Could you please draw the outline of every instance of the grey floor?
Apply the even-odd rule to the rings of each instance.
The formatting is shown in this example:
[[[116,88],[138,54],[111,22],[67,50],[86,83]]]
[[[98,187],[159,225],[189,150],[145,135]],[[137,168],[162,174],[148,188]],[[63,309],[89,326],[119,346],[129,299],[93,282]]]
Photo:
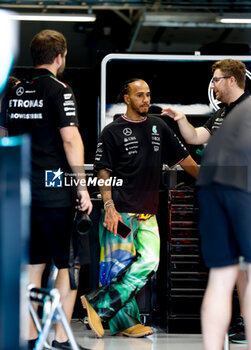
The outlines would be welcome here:
[[[163,329],[154,329],[155,333],[152,335],[144,338],[134,339],[126,337],[116,336],[111,336],[109,330],[105,330],[105,336],[101,339],[96,339],[91,330],[88,330],[82,322],[78,320],[72,320],[71,325],[73,332],[78,343],[83,346],[92,350],[185,350],[203,350],[202,342],[202,338],[200,334],[167,334]],[[242,350],[247,349],[247,345],[230,344],[230,350]],[[53,338],[53,334],[50,334],[50,338]]]

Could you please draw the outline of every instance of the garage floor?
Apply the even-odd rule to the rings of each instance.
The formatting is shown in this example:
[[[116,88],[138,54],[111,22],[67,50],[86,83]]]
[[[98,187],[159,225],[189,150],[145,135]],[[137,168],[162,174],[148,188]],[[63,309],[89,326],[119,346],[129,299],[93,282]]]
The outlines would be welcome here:
[[[105,330],[105,336],[101,339],[96,339],[92,331],[87,329],[85,325],[80,320],[74,319],[71,323],[72,330],[79,345],[81,345],[92,350],[203,350],[202,341],[202,336],[199,334],[168,334],[163,330],[159,328],[154,328],[155,332],[154,334],[145,338],[132,339],[132,338],[117,336],[111,336],[109,330]],[[230,344],[230,350],[243,350],[247,348],[247,345]],[[49,340],[53,340],[53,333],[51,333]]]

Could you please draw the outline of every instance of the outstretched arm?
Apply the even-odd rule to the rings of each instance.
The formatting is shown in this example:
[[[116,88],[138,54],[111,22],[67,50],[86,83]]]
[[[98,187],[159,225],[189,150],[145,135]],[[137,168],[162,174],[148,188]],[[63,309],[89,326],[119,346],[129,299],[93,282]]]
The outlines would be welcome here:
[[[180,132],[184,139],[188,144],[192,144],[197,145],[202,144],[208,142],[210,137],[210,133],[203,127],[194,128],[192,124],[189,123],[184,113],[178,110],[168,107],[169,108],[164,108],[162,111],[162,115],[167,115],[176,121],[177,121]]]

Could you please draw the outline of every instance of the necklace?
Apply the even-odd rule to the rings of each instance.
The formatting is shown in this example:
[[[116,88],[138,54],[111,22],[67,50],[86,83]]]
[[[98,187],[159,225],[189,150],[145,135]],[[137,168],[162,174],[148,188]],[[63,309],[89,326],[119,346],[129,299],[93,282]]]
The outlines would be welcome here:
[[[142,119],[135,119],[137,120],[129,118],[128,117],[126,114],[123,115],[124,119],[125,119],[129,121],[137,123],[137,122],[141,122],[147,119],[147,116],[145,117],[140,118]]]

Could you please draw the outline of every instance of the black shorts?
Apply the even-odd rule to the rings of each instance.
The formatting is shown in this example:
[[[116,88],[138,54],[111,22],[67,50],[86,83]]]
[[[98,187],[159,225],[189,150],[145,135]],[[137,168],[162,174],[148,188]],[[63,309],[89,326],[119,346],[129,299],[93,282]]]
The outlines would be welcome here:
[[[56,267],[60,269],[69,267],[69,257],[70,243],[72,231],[74,215],[75,210],[71,207],[45,208],[43,207],[31,207],[31,229],[30,236],[29,259],[29,264],[40,264],[50,262],[52,258],[56,266]]]
[[[226,186],[214,184],[216,185],[200,187],[198,190],[198,196],[200,212],[200,216],[199,225],[201,241],[201,250],[205,263],[209,268],[216,267],[221,267],[238,264],[239,256],[244,256],[246,262],[251,263],[251,235],[250,231],[251,223],[251,194],[243,191]]]

